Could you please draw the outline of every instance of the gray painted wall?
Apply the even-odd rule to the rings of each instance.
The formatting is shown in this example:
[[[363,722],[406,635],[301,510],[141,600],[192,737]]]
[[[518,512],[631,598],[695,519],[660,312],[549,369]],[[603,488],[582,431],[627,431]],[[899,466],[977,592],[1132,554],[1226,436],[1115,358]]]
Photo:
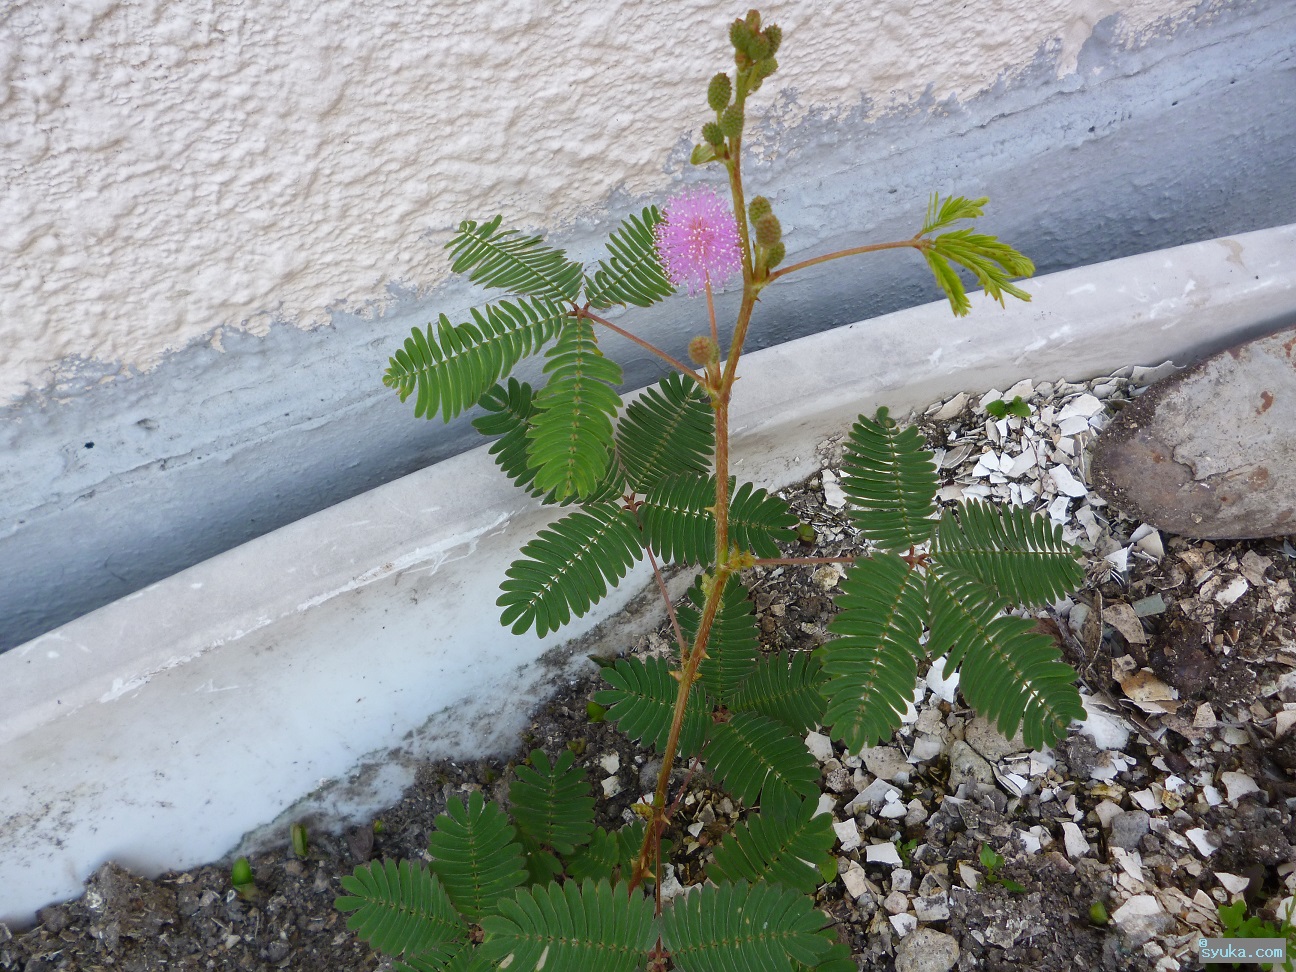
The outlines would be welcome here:
[[[987,228],[1016,244],[1047,272],[1194,241],[1296,221],[1296,6],[1283,0],[1205,8],[1196,20],[1134,52],[1119,48],[1104,21],[1083,48],[1078,71],[1058,81],[1053,60],[1041,56],[1031,71],[966,104],[927,105],[915,113],[832,123],[813,118],[778,134],[779,159],[747,166],[748,185],[773,199],[793,255],[913,234],[930,191],[991,196]],[[153,372],[110,381],[92,366],[71,368],[61,385],[0,411],[0,650],[10,648],[95,608],[270,530],[479,443],[468,422],[420,422],[379,381],[389,353],[410,330],[444,311],[456,320],[482,293],[454,283],[426,300],[403,295],[376,321],[342,314],[314,332],[276,325],[265,338],[227,333],[222,353],[205,344],[177,352]],[[897,252],[807,271],[765,292],[748,347],[762,347],[936,298],[926,270],[912,255]],[[679,355],[702,326],[701,303],[682,298],[626,316],[637,332]],[[555,241],[580,258],[598,257],[602,238],[623,215],[657,199],[608,199],[603,222],[566,229]],[[655,364],[625,340],[611,336],[605,350],[625,366],[628,388],[646,384],[659,374]],[[697,180],[683,142],[671,158],[680,179]],[[732,295],[720,299],[721,314],[732,313]]]

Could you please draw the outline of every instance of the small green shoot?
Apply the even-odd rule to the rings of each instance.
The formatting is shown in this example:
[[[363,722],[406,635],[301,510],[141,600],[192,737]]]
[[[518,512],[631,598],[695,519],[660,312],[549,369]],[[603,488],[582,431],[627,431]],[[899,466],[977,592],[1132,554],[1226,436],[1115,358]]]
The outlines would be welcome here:
[[[986,410],[994,419],[1002,419],[1010,415],[1023,418],[1029,417],[1031,413],[1031,407],[1018,395],[1010,402],[1005,402],[1002,398],[987,403]]]
[[[914,838],[901,843],[898,848],[898,852],[903,864],[906,869],[910,868],[913,853],[916,849],[919,842],[917,838]]]
[[[1026,888],[1019,883],[1001,876],[999,872],[1005,862],[1005,858],[996,852],[987,844],[982,844],[979,854],[979,861],[986,871],[986,884],[998,884],[1010,892],[1019,894],[1025,893]]]
[[[240,898],[248,899],[254,896],[257,891],[249,861],[246,857],[240,857],[234,862],[231,872],[231,883]]]
[[[582,756],[585,752],[587,748],[587,743],[586,739],[582,737],[578,737],[570,740],[566,743],[568,749],[576,756]]]
[[[601,723],[605,721],[606,717],[607,709],[603,706],[595,702],[591,701],[587,703],[587,718],[590,723]]]
[[[294,854],[300,859],[306,859],[308,852],[308,843],[307,830],[304,824],[300,823],[293,823],[290,828],[291,842]]]
[[[1217,910],[1225,938],[1263,939],[1268,938],[1284,938],[1287,942],[1287,957],[1281,968],[1285,972],[1293,972],[1296,961],[1296,926],[1292,924],[1294,902],[1287,907],[1280,928],[1256,915],[1247,915],[1246,900],[1239,900],[1231,904],[1219,906]],[[1272,970],[1279,967],[1272,963],[1263,963],[1260,967],[1265,970]],[[1240,968],[1240,963],[1232,963],[1232,967]]]
[[[1094,901],[1090,906],[1088,914],[1090,922],[1097,926],[1104,926],[1108,924],[1109,920],[1109,916],[1105,905],[1100,901]]]
[[[798,540],[803,544],[808,545],[814,545],[816,538],[816,533],[814,529],[810,524],[804,522],[800,522],[796,525],[795,529]]]
[[[384,833],[385,829],[385,825],[381,819],[375,819],[373,823],[373,831],[375,835],[380,835]]]

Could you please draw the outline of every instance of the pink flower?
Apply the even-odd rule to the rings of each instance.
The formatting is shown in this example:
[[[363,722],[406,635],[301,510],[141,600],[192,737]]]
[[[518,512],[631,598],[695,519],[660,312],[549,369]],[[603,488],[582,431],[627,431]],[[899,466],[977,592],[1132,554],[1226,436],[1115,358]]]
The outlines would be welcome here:
[[[686,191],[666,206],[663,221],[655,227],[657,252],[668,277],[676,287],[687,286],[690,295],[703,291],[708,278],[715,289],[721,288],[733,275],[741,271],[741,253],[738,232],[733,213],[726,200],[709,188],[694,188]]]

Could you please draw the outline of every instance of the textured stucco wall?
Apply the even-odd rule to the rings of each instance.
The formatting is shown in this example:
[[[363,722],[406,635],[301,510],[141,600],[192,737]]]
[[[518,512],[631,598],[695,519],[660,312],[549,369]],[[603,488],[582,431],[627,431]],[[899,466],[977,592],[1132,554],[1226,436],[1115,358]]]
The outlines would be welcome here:
[[[440,310],[457,317],[479,294],[446,277],[440,244],[460,218],[504,211],[517,226],[551,233],[575,255],[593,258],[616,219],[705,174],[684,164],[710,74],[727,64],[723,24],[739,11],[713,2],[424,2],[63,3],[35,0],[0,14],[0,404],[0,649],[244,540],[464,447],[471,429],[417,423],[376,382],[391,346]],[[990,194],[994,229],[1028,250],[1043,271],[1296,220],[1292,53],[1296,15],[1286,0],[1185,4],[1180,0],[767,4],[786,32],[781,73],[757,96],[749,183],[774,198],[793,253],[909,233],[931,190]],[[921,267],[886,256],[845,273],[814,274],[764,296],[755,347],[931,298]],[[677,349],[696,328],[696,307],[681,299],[633,318],[644,335]],[[635,386],[653,378],[654,368],[623,341],[608,341]]]

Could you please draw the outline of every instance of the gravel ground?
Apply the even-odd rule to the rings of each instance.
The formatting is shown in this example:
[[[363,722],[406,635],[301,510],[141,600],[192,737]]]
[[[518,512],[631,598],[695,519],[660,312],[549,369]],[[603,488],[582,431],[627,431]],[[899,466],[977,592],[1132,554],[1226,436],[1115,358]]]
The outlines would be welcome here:
[[[1051,752],[1031,754],[971,715],[941,671],[926,674],[904,728],[888,745],[851,755],[818,733],[806,739],[824,769],[821,808],[835,817],[840,876],[816,895],[863,969],[903,972],[1028,969],[1178,970],[1199,968],[1195,943],[1200,935],[1219,935],[1216,906],[1245,897],[1253,910],[1273,909],[1296,890],[1296,641],[1290,612],[1296,550],[1285,540],[1210,542],[1167,537],[1118,516],[1086,489],[1086,445],[1123,401],[1163,370],[1129,370],[1082,385],[1023,383],[1006,392],[936,404],[919,421],[941,461],[942,500],[981,494],[1049,510],[1088,554],[1089,583],[1076,597],[1038,619],[1079,672],[1091,717]],[[108,863],[88,882],[84,896],[43,910],[34,929],[0,929],[0,970],[370,970],[388,967],[353,938],[332,906],[340,875],[372,857],[423,856],[429,827],[449,797],[476,788],[503,798],[514,764],[531,748],[575,750],[598,794],[600,823],[616,825],[655,780],[655,760],[605,723],[590,724],[585,705],[602,684],[594,671],[558,688],[511,755],[473,763],[427,765],[404,797],[373,823],[344,834],[312,833],[305,860],[288,847],[251,859],[257,891],[242,898],[229,886],[229,861],[146,880]],[[766,649],[809,650],[826,640],[837,568],[803,565],[751,571],[748,576]],[[742,810],[698,773],[674,823],[675,882],[697,881],[711,848],[742,818]],[[833,469],[840,456],[840,440],[820,447],[825,472],[782,493],[818,536],[794,555],[831,556],[863,550],[846,517]],[[983,406],[1018,394],[1033,407],[1031,418],[994,420]],[[657,654],[669,648],[664,626],[630,650]],[[1096,902],[1110,918],[1100,926],[1089,915]],[[1004,859],[993,871],[984,861],[990,851]]]

